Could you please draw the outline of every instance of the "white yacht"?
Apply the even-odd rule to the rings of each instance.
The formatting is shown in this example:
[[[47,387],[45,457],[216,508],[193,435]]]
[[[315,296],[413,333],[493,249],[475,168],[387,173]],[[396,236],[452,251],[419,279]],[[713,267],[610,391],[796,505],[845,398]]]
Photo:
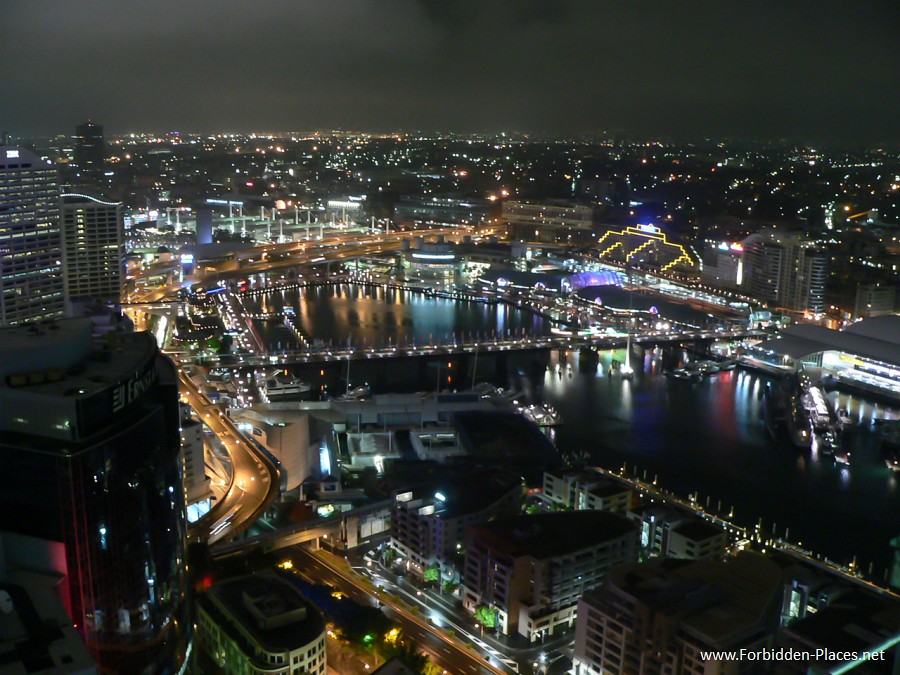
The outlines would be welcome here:
[[[307,393],[311,391],[311,385],[301,380],[286,370],[279,369],[266,374],[264,381],[260,387],[269,399],[292,396],[296,396]]]

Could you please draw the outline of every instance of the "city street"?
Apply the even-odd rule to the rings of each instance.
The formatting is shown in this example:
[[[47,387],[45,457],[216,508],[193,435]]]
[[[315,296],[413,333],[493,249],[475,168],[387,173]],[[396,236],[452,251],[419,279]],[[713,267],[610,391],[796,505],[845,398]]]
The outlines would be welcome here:
[[[334,557],[335,564],[326,564],[329,554],[318,555],[301,546],[296,546],[286,551],[293,559],[294,567],[316,583],[330,584],[358,603],[374,606],[383,606],[385,613],[399,624],[404,634],[430,655],[435,662],[450,673],[462,675],[494,675],[516,671],[508,667],[503,667],[495,658],[488,664],[483,658],[478,647],[468,647],[447,635],[441,628],[439,615],[430,616],[424,613],[412,611],[385,592],[378,592],[377,598],[359,576],[339,567],[344,562]]]
[[[192,526],[192,534],[211,544],[234,536],[248,528],[271,503],[278,494],[278,470],[258,449],[239,432],[229,418],[202,393],[183,368],[179,368],[179,378],[182,394],[201,420],[217,436],[227,450],[232,462],[232,480],[223,498],[216,503],[209,513]]]

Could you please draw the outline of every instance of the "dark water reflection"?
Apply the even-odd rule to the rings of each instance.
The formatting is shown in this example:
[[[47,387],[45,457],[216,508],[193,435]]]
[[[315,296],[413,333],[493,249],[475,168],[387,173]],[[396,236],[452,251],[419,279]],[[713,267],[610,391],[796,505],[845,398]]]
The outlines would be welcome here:
[[[838,562],[850,562],[855,553],[864,571],[872,561],[877,569],[885,569],[890,559],[888,540],[900,533],[899,477],[886,468],[871,421],[884,416],[896,418],[899,411],[841,394],[840,402],[860,424],[845,439],[853,461],[849,467],[835,464],[832,457],[795,449],[786,439],[773,440],[759,417],[760,392],[766,381],[760,376],[739,370],[716,374],[695,385],[669,380],[661,375],[660,361],[645,357],[643,370],[630,382],[608,372],[612,359],[624,360],[624,351],[602,353],[597,368],[582,368],[575,353],[564,363],[554,356],[544,380],[543,397],[561,411],[566,421],[557,438],[560,448],[586,451],[599,465],[645,472],[650,480],[657,474],[661,485],[682,496],[697,492],[701,503],[728,512],[733,506],[738,522],[751,527],[762,517],[764,532],[771,534],[773,523],[780,537],[790,528],[790,538]]]
[[[601,353],[599,365],[581,363],[575,352],[563,363],[555,353],[543,381],[521,381],[521,389],[554,405],[566,420],[555,439],[563,451],[587,451],[599,465],[618,468],[627,463],[629,470],[658,476],[661,485],[682,496],[697,492],[701,503],[728,512],[733,506],[737,522],[752,527],[761,517],[764,531],[771,534],[773,523],[779,536],[789,527],[791,539],[844,564],[856,555],[863,571],[871,561],[882,572],[890,561],[889,539],[900,534],[899,476],[886,469],[871,420],[885,416],[897,417],[899,411],[842,395],[841,402],[860,423],[846,440],[853,463],[848,467],[836,465],[831,457],[799,451],[783,439],[772,440],[759,417],[759,394],[766,383],[760,376],[739,370],[717,374],[696,385],[673,382],[662,376],[663,360],[669,368],[683,355],[672,351],[636,359],[634,381],[625,381],[609,372],[613,359],[624,360],[624,350]],[[546,333],[550,329],[542,319],[510,307],[431,298],[413,293],[345,285],[276,293],[253,300],[260,311],[280,311],[284,306],[294,307],[302,330],[312,338],[340,344],[402,344],[452,341],[454,334]],[[276,322],[265,324],[267,341],[288,340],[291,335]],[[431,374],[419,387],[432,388]]]
[[[448,343],[461,338],[470,339],[474,336],[537,334],[542,335],[549,331],[549,325],[541,318],[504,304],[493,305],[431,297],[418,293],[385,288],[342,284],[281,291],[245,300],[245,307],[260,312],[281,312],[286,307],[294,308],[301,331],[314,340],[330,340],[335,344],[401,345],[414,344]],[[276,321],[260,326],[268,343],[281,342],[288,348],[291,337]]]

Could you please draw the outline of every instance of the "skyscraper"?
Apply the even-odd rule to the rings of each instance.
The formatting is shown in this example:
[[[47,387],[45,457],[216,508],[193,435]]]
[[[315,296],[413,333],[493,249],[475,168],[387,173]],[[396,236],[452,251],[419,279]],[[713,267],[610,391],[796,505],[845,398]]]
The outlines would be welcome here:
[[[105,154],[103,132],[103,126],[95,125],[90,120],[76,127],[74,157],[75,163],[78,168],[81,177],[91,182],[98,182],[103,178]]]
[[[815,243],[797,234],[779,232],[774,230],[766,230],[748,237],[743,243],[745,259],[744,272],[744,285],[750,295],[771,306],[818,315],[825,312],[825,286],[827,281],[829,257],[827,251]]]
[[[14,324],[26,321],[61,317],[64,309],[64,297],[60,225],[58,173],[55,168],[28,150],[7,146],[0,148],[0,324]]]
[[[193,630],[186,592],[184,498],[181,484],[178,394],[174,365],[159,353],[152,335],[145,333],[115,334],[94,338],[90,318],[0,328],[0,477],[0,529],[31,541],[34,557],[57,558],[56,571],[65,578],[64,600],[73,621],[103,673],[176,673],[186,659]]]
[[[63,193],[62,198],[62,246],[64,266],[65,296],[67,300],[88,297],[104,301],[119,302],[124,280],[125,250],[123,217],[120,202],[111,202],[84,193]]]

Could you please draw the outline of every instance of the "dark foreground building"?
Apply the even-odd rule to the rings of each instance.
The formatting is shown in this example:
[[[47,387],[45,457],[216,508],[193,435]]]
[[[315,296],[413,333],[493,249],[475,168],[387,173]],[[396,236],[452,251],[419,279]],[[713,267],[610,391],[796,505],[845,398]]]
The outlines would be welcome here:
[[[179,673],[188,653],[193,631],[185,575],[185,523],[179,459],[179,425],[177,379],[173,364],[159,353],[152,336],[146,333],[112,334],[94,338],[88,318],[0,328],[0,477],[0,530],[15,534],[20,546],[31,550],[34,561],[53,561],[54,571],[62,575],[61,599],[102,673]]]

